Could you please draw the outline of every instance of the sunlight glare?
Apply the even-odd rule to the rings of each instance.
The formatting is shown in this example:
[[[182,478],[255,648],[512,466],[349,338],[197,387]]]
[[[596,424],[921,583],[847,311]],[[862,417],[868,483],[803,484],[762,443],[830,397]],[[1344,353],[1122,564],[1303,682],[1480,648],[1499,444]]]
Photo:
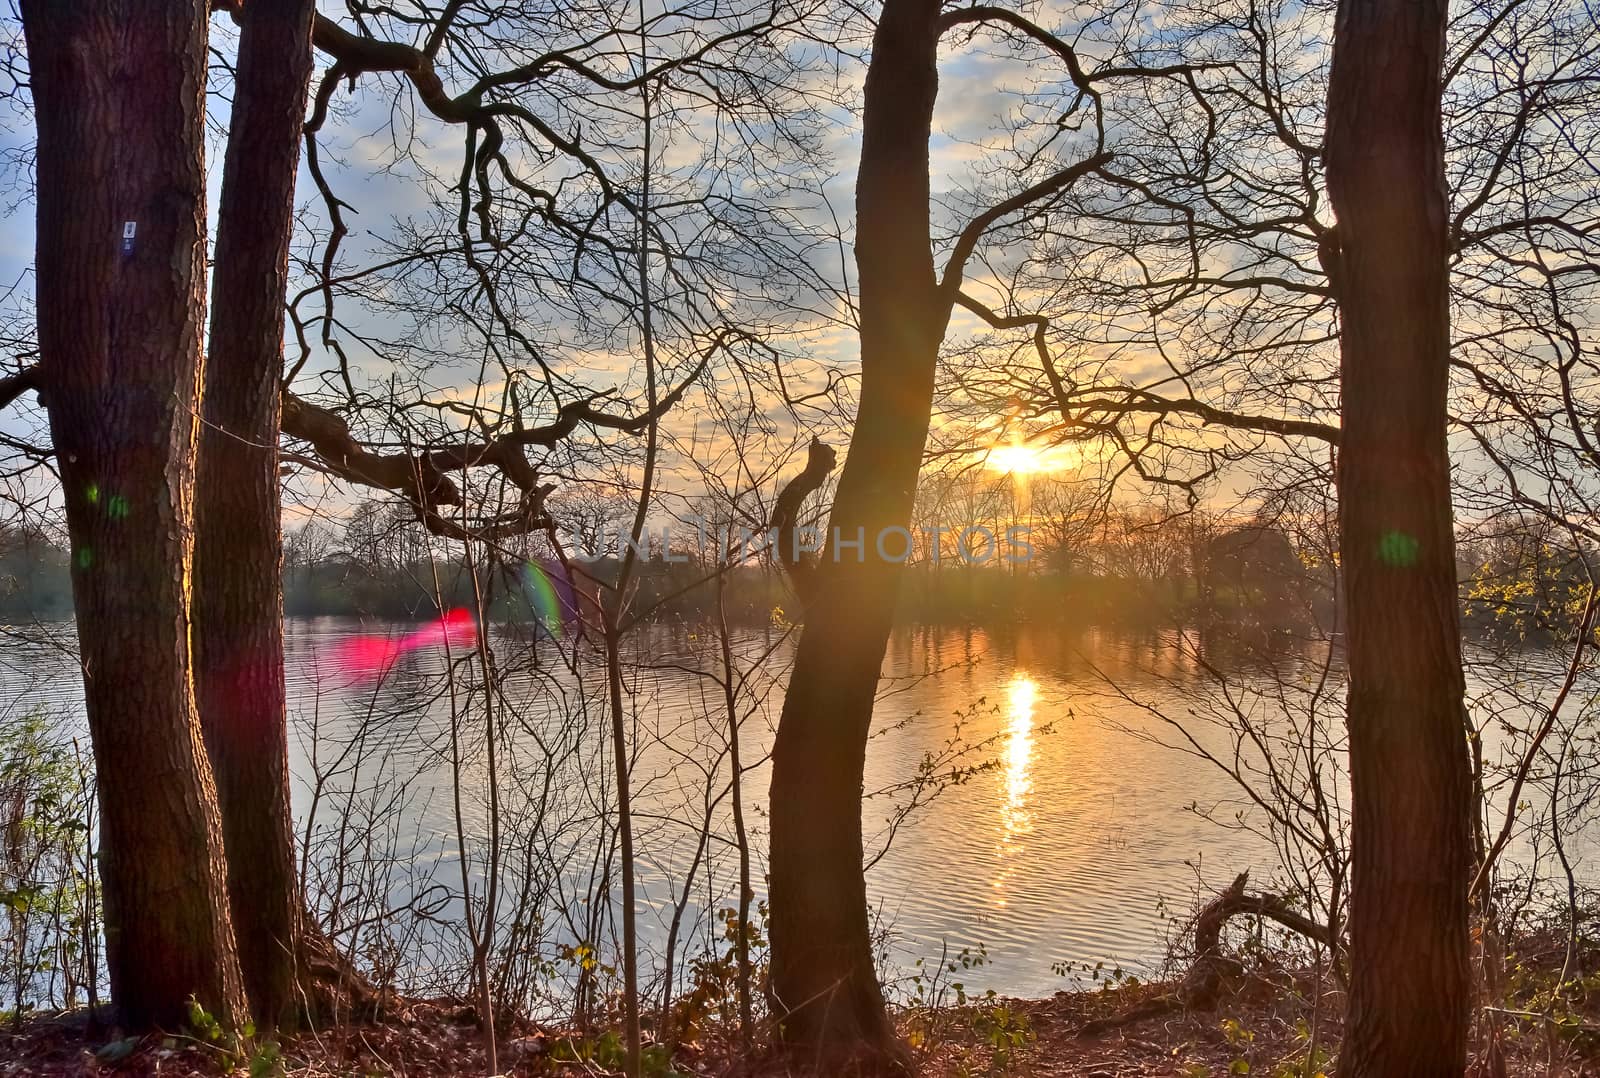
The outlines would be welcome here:
[[[1031,767],[1033,743],[1034,710],[1038,692],[1038,684],[1024,672],[1018,671],[1013,677],[1009,687],[1002,775],[1003,801],[1000,807],[1001,820],[999,853],[1003,861],[1024,851],[1020,840],[1033,830],[1033,818],[1027,802],[1032,789]],[[1012,870],[1003,863],[1000,874],[995,883],[997,905],[1005,905],[1004,889]]]
[[[1046,446],[1033,446],[1017,443],[993,446],[983,454],[983,463],[991,470],[1005,474],[1026,475],[1064,471],[1081,464],[1080,455],[1075,447],[1066,445]]]

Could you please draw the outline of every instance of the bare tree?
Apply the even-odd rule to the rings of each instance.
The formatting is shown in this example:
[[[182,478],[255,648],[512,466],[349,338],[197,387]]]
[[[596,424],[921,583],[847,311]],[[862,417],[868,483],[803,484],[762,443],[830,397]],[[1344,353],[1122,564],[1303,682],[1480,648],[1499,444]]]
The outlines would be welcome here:
[[[1350,1075],[1459,1075],[1465,1071],[1469,986],[1466,882],[1471,872],[1473,799],[1468,760],[1446,425],[1450,351],[1449,284],[1450,231],[1444,168],[1441,104],[1446,16],[1444,2],[1409,4],[1343,0],[1339,7],[1329,82],[1326,154],[1329,193],[1339,224],[1323,255],[1339,307],[1341,331],[1340,545],[1346,612],[1347,711],[1352,799],[1351,983],[1342,1064]]]
[[[899,575],[895,532],[908,526],[933,403],[939,350],[955,305],[1009,323],[961,291],[966,268],[988,233],[1012,219],[1043,216],[1079,181],[1108,165],[1101,88],[1120,79],[1190,76],[1186,66],[1087,68],[1073,45],[1011,10],[984,5],[942,12],[926,0],[887,0],[877,25],[863,103],[863,143],[857,187],[857,257],[862,384],[851,445],[836,492],[821,562],[793,574],[807,608],[774,752],[772,791],[772,992],[779,1006],[782,1035],[798,1057],[833,1068],[847,1061],[888,1070],[906,1065],[886,1014],[873,965],[862,872],[861,781],[875,691],[892,620]],[[937,52],[942,35],[986,29],[1028,43],[1064,66],[1077,93],[1070,121],[1082,127],[1085,144],[1038,152],[1012,180],[1012,193],[977,213],[955,233],[942,271],[935,271],[928,143],[937,88]],[[820,479],[810,468],[778,500],[802,498]]]
[[[307,0],[259,0],[243,8],[212,273],[213,313],[204,385],[196,512],[194,603],[195,687],[208,751],[215,774],[229,868],[229,892],[247,993],[257,1027],[271,1028],[294,1017],[301,895],[295,878],[286,727],[278,441],[285,295],[300,133],[312,66],[311,27],[315,5]]]
[[[190,676],[190,587],[205,275],[203,135],[206,5],[127,2],[80,7],[31,2],[23,6],[39,140],[37,159],[39,384],[46,394],[73,548],[73,584],[87,708],[98,775],[107,954],[113,998],[129,1026],[181,1025],[191,996],[229,1025],[242,1020],[244,997],[228,908],[222,834]]]

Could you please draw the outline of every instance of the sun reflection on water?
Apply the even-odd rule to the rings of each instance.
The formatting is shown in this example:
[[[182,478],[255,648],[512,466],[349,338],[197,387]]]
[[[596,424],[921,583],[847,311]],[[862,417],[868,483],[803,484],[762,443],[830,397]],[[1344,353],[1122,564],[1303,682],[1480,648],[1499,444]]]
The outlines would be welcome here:
[[[1002,759],[999,841],[997,852],[1000,861],[999,872],[994,882],[997,905],[1006,905],[1005,887],[1014,870],[1009,863],[1025,851],[1024,839],[1033,829],[1033,815],[1028,803],[1032,787],[1031,767],[1033,747],[1034,712],[1038,691],[1038,684],[1024,672],[1017,671],[1009,684],[1004,748]]]

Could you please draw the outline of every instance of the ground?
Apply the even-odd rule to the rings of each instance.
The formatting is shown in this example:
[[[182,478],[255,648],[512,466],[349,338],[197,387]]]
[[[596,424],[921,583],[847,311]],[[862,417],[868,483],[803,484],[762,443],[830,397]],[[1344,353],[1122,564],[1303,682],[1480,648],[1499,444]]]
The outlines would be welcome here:
[[[1270,1078],[1313,1078],[1326,1063],[1305,1067],[1309,1049],[1337,1039],[1337,1023],[1326,1017],[1314,1033],[1305,1017],[1315,982],[1301,975],[1268,982],[1256,978],[1206,1013],[1161,1008],[1165,985],[1133,985],[1058,994],[1046,1000],[997,1000],[904,1015],[901,1028],[914,1049],[919,1074],[932,1078],[1058,1078],[1129,1078],[1154,1075],[1199,1076],[1264,1075]],[[91,1027],[83,1014],[37,1019],[0,1033],[0,1076],[163,1075],[176,1078],[282,1074],[302,1078],[379,1075],[413,1078],[483,1075],[482,1052],[469,1012],[446,1003],[414,1002],[386,1021],[345,1026],[285,1040],[278,1060],[270,1052],[230,1053],[181,1037],[120,1038],[113,1029]],[[1582,1026],[1565,1028],[1506,1017],[1507,1078],[1539,1075],[1600,1076],[1600,1049],[1586,1041]],[[501,1072],[521,1076],[606,1074],[599,1062],[561,1062],[563,1038],[531,1027],[511,1030],[501,1040]],[[675,1059],[676,1074],[709,1078],[775,1078],[792,1072],[775,1064],[741,1060],[735,1053],[711,1044],[687,1047]],[[1086,1037],[1086,1023],[1146,1014]],[[1338,1015],[1338,992],[1331,985],[1323,994],[1323,1014]],[[1475,1057],[1471,1074],[1491,1078],[1491,1069]]]

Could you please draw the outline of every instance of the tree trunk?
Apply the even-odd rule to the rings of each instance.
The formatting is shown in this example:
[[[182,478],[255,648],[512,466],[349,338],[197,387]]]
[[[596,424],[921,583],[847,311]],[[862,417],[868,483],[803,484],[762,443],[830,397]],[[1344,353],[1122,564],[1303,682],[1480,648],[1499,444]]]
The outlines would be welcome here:
[[[128,1027],[179,1026],[191,995],[227,1025],[242,1016],[243,995],[226,900],[223,849],[211,771],[205,756],[191,682],[189,609],[195,464],[205,280],[203,135],[207,8],[203,0],[121,0],[79,4],[26,0],[22,5],[37,126],[37,315],[41,370],[72,545],[74,597],[102,820],[101,855],[108,965],[113,997]]]
[[[295,876],[287,758],[282,622],[282,556],[278,459],[284,306],[296,170],[312,59],[311,34],[314,0],[252,0],[243,6],[231,123],[223,174],[213,274],[213,313],[206,371],[196,513],[195,582],[195,679],[202,726],[217,785],[229,870],[229,894],[245,985],[257,1026],[274,1027],[293,1018],[299,902]]]
[[[1471,866],[1471,798],[1458,621],[1446,414],[1449,349],[1448,276],[1449,238],[1441,124],[1441,73],[1446,15],[1445,0],[1340,0],[1329,89],[1326,158],[1338,245],[1327,258],[1341,314],[1343,424],[1339,459],[1340,543],[1347,615],[1348,713],[1352,799],[1351,985],[1341,1073],[1352,1076],[1438,1076],[1463,1074],[1469,997],[1467,889]]]
[[[876,540],[888,529],[908,526],[930,417],[937,354],[950,308],[938,296],[930,245],[928,144],[937,85],[938,0],[886,0],[875,36],[865,92],[862,152],[857,191],[861,364],[861,403],[830,519],[829,540],[807,590],[805,620],[774,746],[771,791],[771,983],[784,1041],[800,1060],[817,1063],[824,1073],[840,1073],[848,1061],[871,1068],[900,1065],[903,1059],[876,977],[865,893],[861,815],[864,757],[878,679],[892,623],[903,538],[890,530],[881,553]],[[839,548],[834,537],[864,546]]]

